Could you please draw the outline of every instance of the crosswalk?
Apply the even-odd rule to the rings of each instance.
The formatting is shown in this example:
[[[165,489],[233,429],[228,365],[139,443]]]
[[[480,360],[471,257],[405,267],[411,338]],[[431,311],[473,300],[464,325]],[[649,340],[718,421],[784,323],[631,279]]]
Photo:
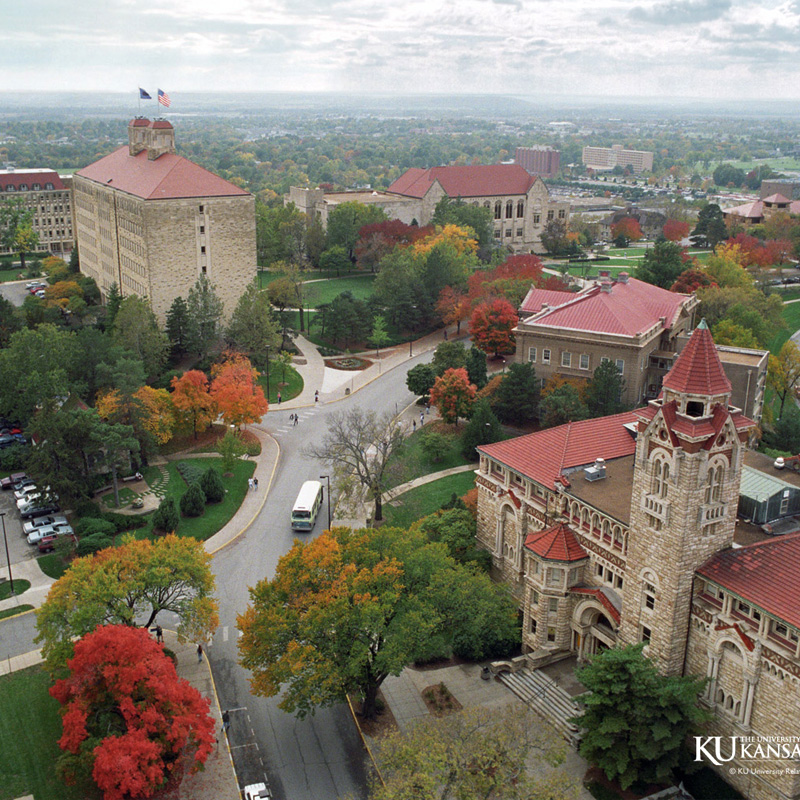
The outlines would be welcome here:
[[[285,433],[292,430],[296,430],[303,427],[303,422],[317,413],[318,408],[309,408],[307,409],[299,409],[295,412],[290,412],[276,427],[272,428],[272,432],[277,433]],[[290,416],[297,414],[298,420],[296,424]],[[266,419],[269,424],[273,422],[271,416]]]

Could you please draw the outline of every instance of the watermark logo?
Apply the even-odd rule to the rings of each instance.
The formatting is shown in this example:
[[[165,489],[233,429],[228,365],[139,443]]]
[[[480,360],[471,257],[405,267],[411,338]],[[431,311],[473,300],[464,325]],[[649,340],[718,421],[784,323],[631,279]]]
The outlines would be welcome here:
[[[729,774],[796,774],[800,773],[795,761],[800,760],[800,737],[762,736],[695,736],[695,761],[720,766],[734,762],[742,766],[729,767]],[[771,768],[759,767],[758,762],[773,762],[794,761],[792,765],[773,764]]]

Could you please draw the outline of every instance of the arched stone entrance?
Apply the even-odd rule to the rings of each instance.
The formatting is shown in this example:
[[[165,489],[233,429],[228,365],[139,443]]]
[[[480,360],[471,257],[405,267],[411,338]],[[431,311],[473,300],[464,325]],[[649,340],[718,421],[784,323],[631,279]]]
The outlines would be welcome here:
[[[601,650],[616,646],[617,640],[617,626],[610,618],[605,608],[597,601],[593,599],[581,603],[576,607],[572,622],[572,650],[576,652],[579,662],[583,662]]]

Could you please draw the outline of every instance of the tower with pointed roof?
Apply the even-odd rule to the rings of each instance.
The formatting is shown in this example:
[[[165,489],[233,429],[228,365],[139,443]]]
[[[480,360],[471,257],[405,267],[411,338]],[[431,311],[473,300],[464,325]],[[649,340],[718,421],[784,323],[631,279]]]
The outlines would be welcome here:
[[[689,342],[663,381],[663,394],[638,413],[638,431],[630,514],[631,524],[619,636],[622,643],[647,642],[648,654],[664,674],[682,673],[691,606],[693,575],[698,568],[714,554],[732,545],[742,461],[748,435],[755,424],[730,405],[731,385],[723,370],[708,327],[703,320],[695,330]]]

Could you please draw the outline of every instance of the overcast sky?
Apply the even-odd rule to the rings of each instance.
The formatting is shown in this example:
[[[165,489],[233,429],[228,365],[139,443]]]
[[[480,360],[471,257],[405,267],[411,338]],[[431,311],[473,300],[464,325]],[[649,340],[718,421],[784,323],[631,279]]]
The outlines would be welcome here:
[[[140,84],[154,95],[158,86],[170,93],[177,111],[181,91],[314,91],[491,93],[536,95],[667,96],[722,98],[800,99],[800,0],[473,0],[47,0],[1,1],[0,71],[2,90],[61,90],[134,91]]]

